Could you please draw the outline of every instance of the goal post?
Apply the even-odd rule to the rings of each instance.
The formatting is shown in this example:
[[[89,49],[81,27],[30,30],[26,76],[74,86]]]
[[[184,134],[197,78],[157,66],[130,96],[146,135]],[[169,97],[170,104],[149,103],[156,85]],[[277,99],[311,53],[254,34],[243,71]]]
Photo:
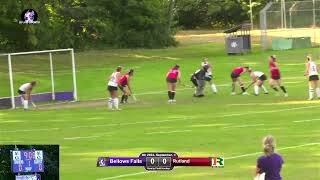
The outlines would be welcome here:
[[[20,52],[14,53],[0,54],[0,56],[7,56],[8,65],[8,69],[10,89],[10,97],[8,98],[1,98],[0,102],[0,106],[4,103],[8,103],[8,99],[10,102],[12,110],[16,108],[16,104],[19,98],[19,97],[15,96],[13,68],[12,61],[14,61],[13,57],[17,56],[26,55],[31,55],[48,54],[48,58],[50,67],[51,91],[50,93],[42,93],[34,95],[33,99],[37,99],[37,101],[64,101],[69,100],[78,101],[77,87],[76,76],[76,65],[74,53],[74,49],[73,48],[70,48],[66,49],[44,50],[40,51]],[[54,69],[53,59],[52,54],[59,52],[70,52],[72,69],[71,70],[72,74],[73,88],[72,97],[65,92],[56,92],[55,88]]]

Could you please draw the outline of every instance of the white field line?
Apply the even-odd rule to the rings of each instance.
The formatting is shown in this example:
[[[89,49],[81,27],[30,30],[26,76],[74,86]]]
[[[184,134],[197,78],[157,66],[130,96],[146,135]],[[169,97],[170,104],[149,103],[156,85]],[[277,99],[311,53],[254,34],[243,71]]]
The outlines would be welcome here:
[[[292,146],[291,146],[280,148],[275,149],[278,151],[289,149],[294,149],[307,146],[320,145],[320,142],[316,142],[318,143],[309,143],[300,145]],[[262,154],[262,150],[261,152],[258,152],[246,154],[235,156],[224,158],[227,160],[240,158],[245,157],[251,156],[258,155]]]
[[[132,173],[126,174],[115,176],[104,178],[100,178],[95,180],[104,180],[117,179],[125,177],[135,176],[145,174],[152,173],[156,171],[144,171],[142,172]],[[277,152],[278,151],[289,149],[294,149],[302,147],[318,145],[320,145],[320,142],[316,143],[309,143],[300,145],[284,147],[282,148],[277,148]],[[236,159],[246,157],[259,155],[261,154],[262,156],[262,152],[257,152],[253,153],[245,154],[242,155],[227,157],[224,159],[227,160]]]
[[[103,136],[86,136],[84,137],[74,137],[62,138],[65,140],[72,140],[85,139],[95,139]]]
[[[320,121],[320,119],[310,119],[308,120],[297,120],[292,122],[297,123],[309,122],[316,121]]]
[[[272,113],[278,112],[289,111],[295,110],[308,109],[320,107],[320,106],[304,106],[304,107],[288,108],[276,110],[260,111],[251,112],[243,113],[230,114],[218,116],[216,117],[228,117],[237,116],[248,115],[257,114]]]
[[[190,132],[193,130],[178,130],[174,131],[162,131],[156,132],[144,133],[149,135],[154,134],[164,134],[179,133],[186,132]]]
[[[223,129],[230,128],[241,128],[252,127],[263,126],[266,124],[254,124],[250,125],[243,125],[231,126],[223,127]]]
[[[141,124],[160,123],[171,122],[182,121],[186,121],[191,120],[196,118],[198,117],[191,117],[189,118],[174,119],[166,120],[148,121],[144,121],[128,123],[117,123],[109,124],[91,125],[75,126],[67,128],[55,128],[39,129],[35,129],[15,130],[0,130],[0,132],[8,133],[11,132],[24,132],[43,131],[47,131],[64,129],[68,129],[87,128],[106,127],[115,126],[121,126],[134,125]],[[298,110],[303,109],[307,109],[316,108],[320,107],[320,106],[305,106],[307,107],[288,108],[275,110],[263,111],[250,112],[246,113],[231,114],[216,116],[216,118],[230,117],[235,116],[239,116],[255,114],[280,112],[287,111]]]
[[[9,133],[23,132],[27,132],[42,131],[48,131],[59,130],[62,128],[41,128],[39,129],[30,129],[16,130],[12,130],[0,131],[0,132]]]

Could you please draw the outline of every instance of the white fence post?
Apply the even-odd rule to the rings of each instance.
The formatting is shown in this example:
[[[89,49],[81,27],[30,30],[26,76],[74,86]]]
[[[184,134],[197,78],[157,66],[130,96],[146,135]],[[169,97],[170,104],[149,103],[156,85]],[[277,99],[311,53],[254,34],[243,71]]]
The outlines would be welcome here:
[[[53,64],[52,58],[52,54],[50,51],[49,55],[50,63],[50,68],[51,78],[52,92],[52,100],[55,100],[55,86],[54,79]]]
[[[77,90],[76,75],[76,69],[75,65],[76,67],[75,62],[74,49],[71,49],[72,63],[72,67],[73,79],[74,93],[73,91],[74,95],[74,100],[77,101],[78,99],[77,94]]]
[[[11,54],[8,54],[8,59],[9,73],[10,83],[11,99],[12,109],[15,109],[16,106],[15,105],[14,88],[13,83],[13,76],[12,67],[11,58]]]

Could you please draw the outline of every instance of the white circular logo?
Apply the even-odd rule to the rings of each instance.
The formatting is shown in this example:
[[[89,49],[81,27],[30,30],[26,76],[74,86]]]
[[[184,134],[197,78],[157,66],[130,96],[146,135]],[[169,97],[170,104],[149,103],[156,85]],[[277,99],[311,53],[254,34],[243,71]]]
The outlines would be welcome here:
[[[231,41],[231,46],[232,48],[236,48],[238,46],[237,42],[233,41],[232,43]]]

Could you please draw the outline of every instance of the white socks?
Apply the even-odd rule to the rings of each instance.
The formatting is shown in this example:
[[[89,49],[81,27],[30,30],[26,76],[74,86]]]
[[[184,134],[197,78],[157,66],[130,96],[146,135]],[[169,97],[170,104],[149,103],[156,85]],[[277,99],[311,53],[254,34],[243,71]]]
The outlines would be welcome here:
[[[109,98],[108,103],[108,107],[111,111],[113,107],[114,106],[117,111],[119,108],[119,99],[117,98],[111,99],[113,98]]]
[[[213,84],[212,83],[211,88],[214,93],[217,93],[217,89],[215,84]]]
[[[264,85],[261,86],[261,87],[264,92],[264,93],[268,93],[268,91]]]
[[[23,100],[23,105],[24,109],[28,109],[28,100]]]
[[[259,86],[257,85],[255,85],[254,88],[255,95],[258,95],[259,93]]]
[[[313,99],[314,97],[314,89],[313,88],[309,88],[309,99]]]
[[[113,101],[112,98],[109,98],[108,103],[108,107],[111,111],[113,105]]]
[[[320,88],[318,88],[320,87],[316,88],[317,97],[320,98]]]
[[[119,99],[118,98],[114,98],[113,100],[113,104],[116,110],[120,109],[119,108]]]

